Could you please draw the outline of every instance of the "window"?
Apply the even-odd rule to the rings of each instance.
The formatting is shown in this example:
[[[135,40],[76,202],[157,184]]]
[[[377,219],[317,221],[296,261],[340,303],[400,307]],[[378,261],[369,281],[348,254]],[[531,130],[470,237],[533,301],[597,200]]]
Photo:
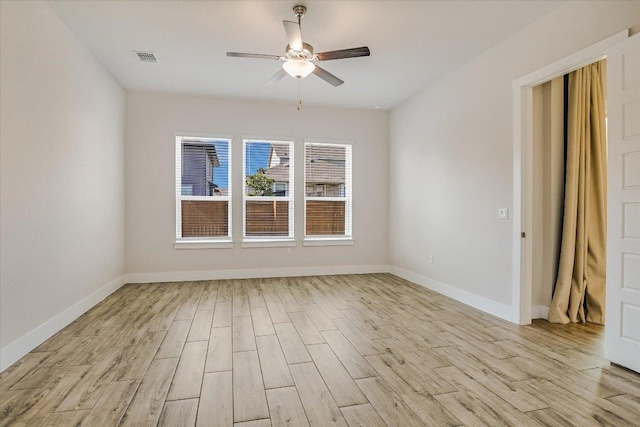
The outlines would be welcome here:
[[[231,170],[230,152],[231,140],[220,138],[206,138],[183,136],[177,136],[176,141],[176,242],[228,241],[231,239]]]
[[[292,240],[294,231],[294,199],[293,146],[293,142],[286,141],[244,140],[244,189],[243,193],[244,203],[244,240]]]
[[[286,196],[287,190],[287,183],[274,183],[274,195],[279,196]]]
[[[306,142],[305,147],[305,238],[319,239],[352,238],[352,202],[351,198],[352,166],[352,145]]]

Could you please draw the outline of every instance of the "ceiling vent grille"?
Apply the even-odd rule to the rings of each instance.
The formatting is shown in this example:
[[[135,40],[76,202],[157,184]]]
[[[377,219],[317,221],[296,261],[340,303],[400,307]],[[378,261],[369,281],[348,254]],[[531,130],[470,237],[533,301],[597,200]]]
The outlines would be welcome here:
[[[157,58],[153,52],[137,51],[133,51],[136,56],[139,60],[140,62],[145,63],[158,63],[158,59]]]

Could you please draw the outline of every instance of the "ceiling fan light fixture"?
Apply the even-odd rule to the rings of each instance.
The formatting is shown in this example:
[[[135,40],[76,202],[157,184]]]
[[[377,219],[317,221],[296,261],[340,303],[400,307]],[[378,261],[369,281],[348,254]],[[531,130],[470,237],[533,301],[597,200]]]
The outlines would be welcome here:
[[[303,42],[301,31],[301,19],[306,13],[306,7],[302,5],[296,5],[293,10],[298,22],[282,20],[288,43],[285,48],[285,56],[235,52],[227,52],[227,56],[276,60],[283,60],[282,68],[264,84],[269,85],[275,84],[287,75],[299,79],[305,78],[312,73],[321,79],[335,87],[339,86],[345,82],[329,72],[322,67],[315,65],[315,61],[323,61],[370,56],[369,48],[365,46],[362,47],[315,53],[312,45]]]
[[[316,65],[306,60],[296,59],[290,59],[283,63],[283,68],[291,77],[298,78],[304,78],[314,71]]]

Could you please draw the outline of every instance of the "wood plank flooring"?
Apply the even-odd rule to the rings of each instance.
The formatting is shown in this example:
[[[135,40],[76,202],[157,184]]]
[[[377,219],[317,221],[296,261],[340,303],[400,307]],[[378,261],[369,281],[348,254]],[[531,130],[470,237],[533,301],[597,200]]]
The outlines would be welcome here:
[[[503,426],[580,426],[589,425],[640,426],[640,375],[611,364],[603,357],[603,328],[596,325],[553,325],[541,320],[520,328],[388,274],[316,277],[209,281],[126,285],[0,374],[0,426],[267,426]]]

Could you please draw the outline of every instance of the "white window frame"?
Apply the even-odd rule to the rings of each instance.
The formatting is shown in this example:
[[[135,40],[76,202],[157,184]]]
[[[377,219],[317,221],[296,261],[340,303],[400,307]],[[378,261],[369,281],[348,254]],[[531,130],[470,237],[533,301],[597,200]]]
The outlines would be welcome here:
[[[225,136],[205,134],[197,134],[186,132],[175,133],[175,172],[176,228],[174,247],[176,249],[198,249],[221,248],[233,248],[232,229],[232,138],[229,136]],[[182,196],[182,148],[184,139],[199,139],[225,141],[228,143],[228,190],[226,196]],[[227,236],[194,237],[182,237],[182,200],[187,201],[194,201],[209,200],[217,202],[227,201],[228,215],[228,232]]]
[[[242,175],[242,190],[243,234],[242,247],[269,247],[296,246],[295,239],[295,211],[294,207],[295,203],[294,191],[295,185],[295,169],[294,154],[295,144],[293,139],[280,139],[252,137],[253,138],[243,138],[242,153],[243,174]],[[289,171],[288,196],[247,196],[246,176],[246,149],[247,143],[272,143],[289,144],[290,148],[289,155]],[[247,201],[288,201],[288,236],[247,236],[246,231],[246,211]]]
[[[353,146],[350,142],[338,141],[334,142],[330,141],[305,140],[304,143],[304,196],[304,233],[303,246],[334,246],[353,245],[353,224],[352,207],[353,165],[352,161],[353,157]],[[307,188],[306,174],[307,160],[307,152],[306,147],[309,145],[339,146],[345,148],[345,185],[344,196],[336,197],[321,197],[307,196],[306,188]],[[307,201],[345,201],[345,235],[306,235],[307,223]]]

